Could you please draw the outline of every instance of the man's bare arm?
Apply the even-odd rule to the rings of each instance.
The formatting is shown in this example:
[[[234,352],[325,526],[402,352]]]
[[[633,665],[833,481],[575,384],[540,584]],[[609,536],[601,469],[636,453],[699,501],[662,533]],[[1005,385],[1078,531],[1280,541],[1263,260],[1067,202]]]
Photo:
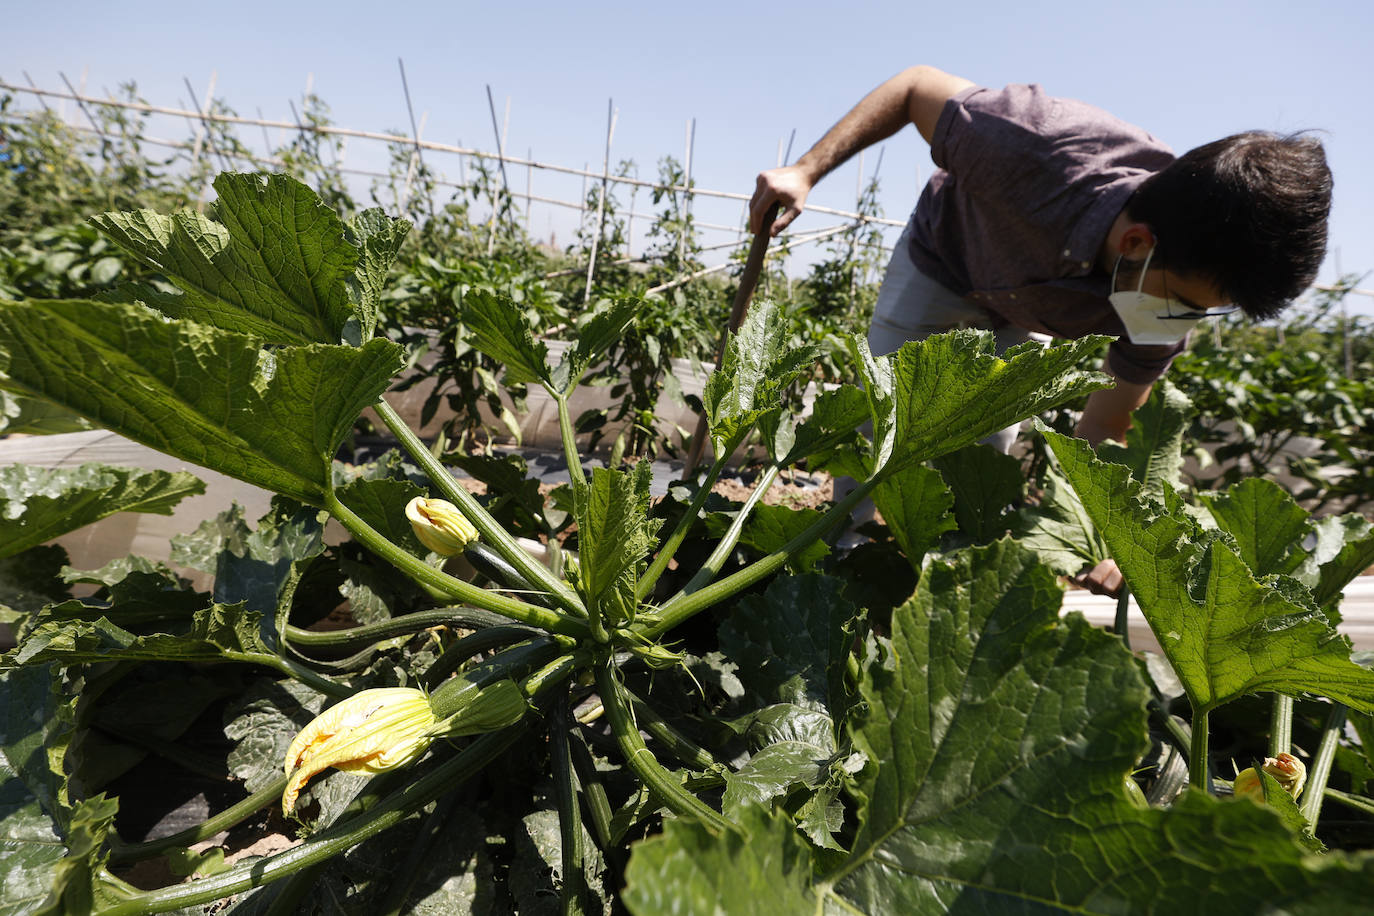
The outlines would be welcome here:
[[[1131,383],[1117,378],[1114,388],[1098,390],[1090,394],[1075,433],[1095,446],[1108,438],[1125,443],[1126,433],[1130,426],[1132,412],[1147,401],[1152,388],[1152,383]]]
[[[822,178],[859,151],[893,135],[907,124],[914,124],[923,138],[930,143],[942,108],[949,98],[974,84],[964,79],[925,65],[909,68],[888,80],[868,94],[793,165],[760,173],[750,207],[750,229],[756,233],[768,208],[777,203],[784,207],[771,228],[775,236],[788,226],[801,212],[810,189]]]

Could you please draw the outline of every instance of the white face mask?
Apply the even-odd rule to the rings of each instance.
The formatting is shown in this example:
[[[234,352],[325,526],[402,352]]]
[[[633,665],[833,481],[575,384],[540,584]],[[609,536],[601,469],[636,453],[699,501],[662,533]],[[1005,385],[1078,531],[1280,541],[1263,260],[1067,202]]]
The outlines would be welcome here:
[[[1143,292],[1143,283],[1154,249],[1153,244],[1140,273],[1140,279],[1136,289],[1111,293],[1108,298],[1111,305],[1125,327],[1127,337],[1133,343],[1139,345],[1171,345],[1179,342],[1204,314],[1198,313],[1197,317],[1177,315],[1171,308],[1169,300]],[[1113,270],[1111,289],[1115,290],[1117,274],[1122,258],[1119,254]]]

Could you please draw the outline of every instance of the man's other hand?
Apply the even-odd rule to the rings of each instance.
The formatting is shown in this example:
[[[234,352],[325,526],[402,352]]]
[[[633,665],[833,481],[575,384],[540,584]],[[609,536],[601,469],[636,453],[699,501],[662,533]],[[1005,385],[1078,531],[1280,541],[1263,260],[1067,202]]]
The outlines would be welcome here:
[[[1123,577],[1114,559],[1107,558],[1090,569],[1086,569],[1070,580],[1073,584],[1086,588],[1094,594],[1105,595],[1118,598],[1124,581]]]
[[[779,204],[782,209],[772,226],[771,235],[776,236],[795,220],[801,213],[813,182],[805,170],[797,166],[786,166],[761,172],[757,177],[756,189],[750,203],[749,220],[750,231],[755,234],[759,232],[764,216],[772,205]]]

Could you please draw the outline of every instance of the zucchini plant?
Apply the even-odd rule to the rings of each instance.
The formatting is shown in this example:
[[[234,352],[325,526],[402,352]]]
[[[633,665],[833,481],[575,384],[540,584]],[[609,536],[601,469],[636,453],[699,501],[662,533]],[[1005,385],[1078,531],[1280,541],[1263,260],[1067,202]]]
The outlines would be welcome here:
[[[60,569],[60,557],[0,571],[27,588],[11,601],[21,640],[3,659],[0,771],[4,911],[42,913],[470,912],[929,912],[978,910],[1355,912],[1374,890],[1374,871],[1363,853],[1310,854],[1296,825],[1272,807],[1191,791],[1167,808],[1143,805],[1125,786],[1146,745],[1147,686],[1118,639],[1058,613],[1060,589],[1053,571],[1013,538],[941,553],[941,535],[955,526],[952,493],[929,462],[1108,382],[1080,365],[1099,340],[994,353],[989,335],[955,331],[877,358],[852,341],[856,385],[823,393],[804,419],[782,408],[784,390],[813,364],[813,351],[792,348],[778,309],[761,301],[731,343],[703,398],[716,459],[704,475],[655,500],[650,466],[584,466],[567,406],[571,390],[635,319],[635,300],[612,301],[579,318],[574,342],[554,365],[518,306],[497,295],[470,296],[464,324],[469,344],[504,366],[507,384],[540,384],[558,404],[570,484],[552,499],[574,519],[576,539],[537,562],[389,408],[384,393],[406,360],[398,344],[373,336],[386,273],[408,227],[371,210],[346,223],[301,184],[282,176],[221,174],[214,214],[138,212],[97,216],[102,232],[169,282],[126,286],[100,300],[0,301],[0,386],[54,403],[139,442],[279,494],[255,528],[232,509],[174,544],[173,560],[214,574],[211,592],[196,592],[166,567],[133,558],[96,571]],[[1254,580],[1229,543],[1142,501],[1124,470],[1050,436],[1083,506],[1139,593],[1150,579],[1179,631],[1173,662],[1200,714],[1251,690],[1329,695],[1358,713],[1374,711],[1374,682],[1294,580]],[[235,779],[240,797],[183,832],[149,839],[123,835],[133,811],[110,787],[148,752]],[[871,590],[828,573],[825,538],[871,495],[916,585],[886,616],[872,613]],[[854,475],[860,486],[824,512],[762,506],[762,496],[783,471],[801,463]],[[756,434],[770,458],[745,503],[721,507],[710,490],[731,452]],[[364,468],[335,460],[354,419],[369,406],[385,421],[399,452]],[[270,817],[296,835],[279,851],[230,863],[213,837],[246,821]],[[40,526],[55,506],[12,484],[2,524]],[[162,493],[104,508],[168,507],[194,484],[160,479],[146,484]],[[331,634],[299,625],[344,600],[359,625]],[[190,723],[223,709],[221,741],[196,745]],[[461,552],[483,573],[465,580],[443,561]],[[158,859],[168,878],[154,881],[135,865]],[[348,539],[327,538],[325,521],[339,523]]]

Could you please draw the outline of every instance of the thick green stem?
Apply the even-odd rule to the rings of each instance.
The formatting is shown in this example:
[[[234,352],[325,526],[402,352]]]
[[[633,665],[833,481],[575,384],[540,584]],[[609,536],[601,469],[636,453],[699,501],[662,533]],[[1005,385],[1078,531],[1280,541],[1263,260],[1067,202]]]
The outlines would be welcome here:
[[[568,395],[546,385],[545,388],[554,399],[557,405],[560,431],[565,460],[573,487],[586,486],[586,478],[576,446],[575,434],[568,404]]]
[[[459,668],[462,664],[479,653],[513,645],[538,634],[524,627],[508,626],[483,628],[460,639],[447,648],[425,672],[425,682],[432,686],[440,683]]]
[[[581,787],[582,798],[587,807],[587,811],[595,838],[608,862],[612,861],[618,839],[612,835],[611,825],[613,816],[608,797],[590,752],[579,735],[579,740],[570,743],[570,749]]]
[[[749,517],[757,504],[776,479],[781,470],[779,465],[771,464],[759,478],[757,485],[735,517],[731,525],[702,566],[682,590],[683,594],[690,594],[699,590],[711,582],[719,572],[737,544]]]
[[[356,692],[354,688],[334,681],[302,665],[280,656],[257,653],[242,653],[225,651],[224,656],[230,659],[269,666],[292,678],[300,681],[322,693],[338,698],[346,698]]]
[[[641,602],[651,593],[658,580],[667,568],[678,548],[685,539],[710,495],[712,487],[728,459],[729,455],[721,455],[716,458],[682,517],[667,540],[663,542],[653,562],[636,585],[636,599]]]
[[[349,509],[331,492],[326,493],[325,507],[364,546],[418,582],[442,593],[450,600],[468,604],[503,615],[524,624],[567,635],[583,635],[586,631],[585,624],[554,611],[491,592],[463,581],[434,568],[391,542]]]
[[[1213,790],[1210,773],[1209,750],[1209,711],[1195,711],[1191,725],[1191,744],[1189,758],[1189,779],[1192,786],[1211,795]]]
[[[1269,756],[1276,757],[1281,753],[1291,753],[1292,737],[1293,697],[1277,693],[1273,697],[1269,750]]]
[[[410,613],[373,624],[328,631],[316,631],[290,625],[284,629],[288,642],[300,647],[345,649],[364,646],[420,632],[433,627],[444,626],[478,629],[509,624],[509,617],[477,609],[455,606],[455,607]]]
[[[684,765],[721,774],[726,772],[710,752],[689,739],[659,716],[646,702],[622,686],[623,690],[630,701],[637,724],[667,748]]]
[[[137,861],[155,856],[169,849],[193,845],[240,824],[255,813],[265,807],[279,801],[287,783],[287,776],[281,775],[273,782],[222,812],[188,829],[166,837],[134,844],[114,846],[109,862],[115,865]]]
[[[850,511],[867,497],[878,482],[878,478],[872,478],[857,487],[823,516],[778,550],[733,574],[690,593],[682,592],[670,599],[660,610],[659,621],[645,630],[643,637],[650,642],[700,612],[741,591],[771,575],[849,516]]]
[[[540,562],[531,557],[470,493],[456,484],[452,476],[383,398],[373,407],[401,445],[429,477],[445,498],[457,505],[462,513],[478,530],[483,540],[501,555],[529,582],[548,593],[559,606],[580,616],[585,616],[585,609],[572,589]]]
[[[214,876],[145,893],[117,903],[101,911],[103,916],[142,916],[206,903],[284,878],[345,851],[405,819],[489,764],[524,732],[523,728],[515,727],[478,737],[457,755],[406,786],[371,810],[312,836],[301,844],[267,858],[247,862]]]
[[[1308,771],[1308,778],[1301,806],[1301,812],[1309,825],[1315,830],[1319,819],[1335,753],[1345,726],[1347,710],[1344,705],[1335,702],[1328,716],[1320,745]]]
[[[1128,617],[1130,594],[1129,587],[1123,584],[1118,595],[1115,622],[1115,633],[1122,641],[1126,649],[1130,651],[1130,641]]]
[[[698,820],[710,829],[724,831],[733,829],[731,824],[720,814],[683,787],[673,775],[662,767],[646,746],[626,706],[614,670],[606,665],[598,665],[595,672],[598,691],[610,725],[627,763],[646,785],[654,793],[676,814]]]
[[[1374,800],[1327,787],[1324,792],[1325,796],[1364,813],[1368,815],[1374,815]]]
[[[584,913],[585,888],[583,830],[578,795],[577,780],[572,766],[570,746],[568,698],[565,694],[555,699],[550,718],[554,792],[559,814],[563,882],[561,902],[564,916]]]

